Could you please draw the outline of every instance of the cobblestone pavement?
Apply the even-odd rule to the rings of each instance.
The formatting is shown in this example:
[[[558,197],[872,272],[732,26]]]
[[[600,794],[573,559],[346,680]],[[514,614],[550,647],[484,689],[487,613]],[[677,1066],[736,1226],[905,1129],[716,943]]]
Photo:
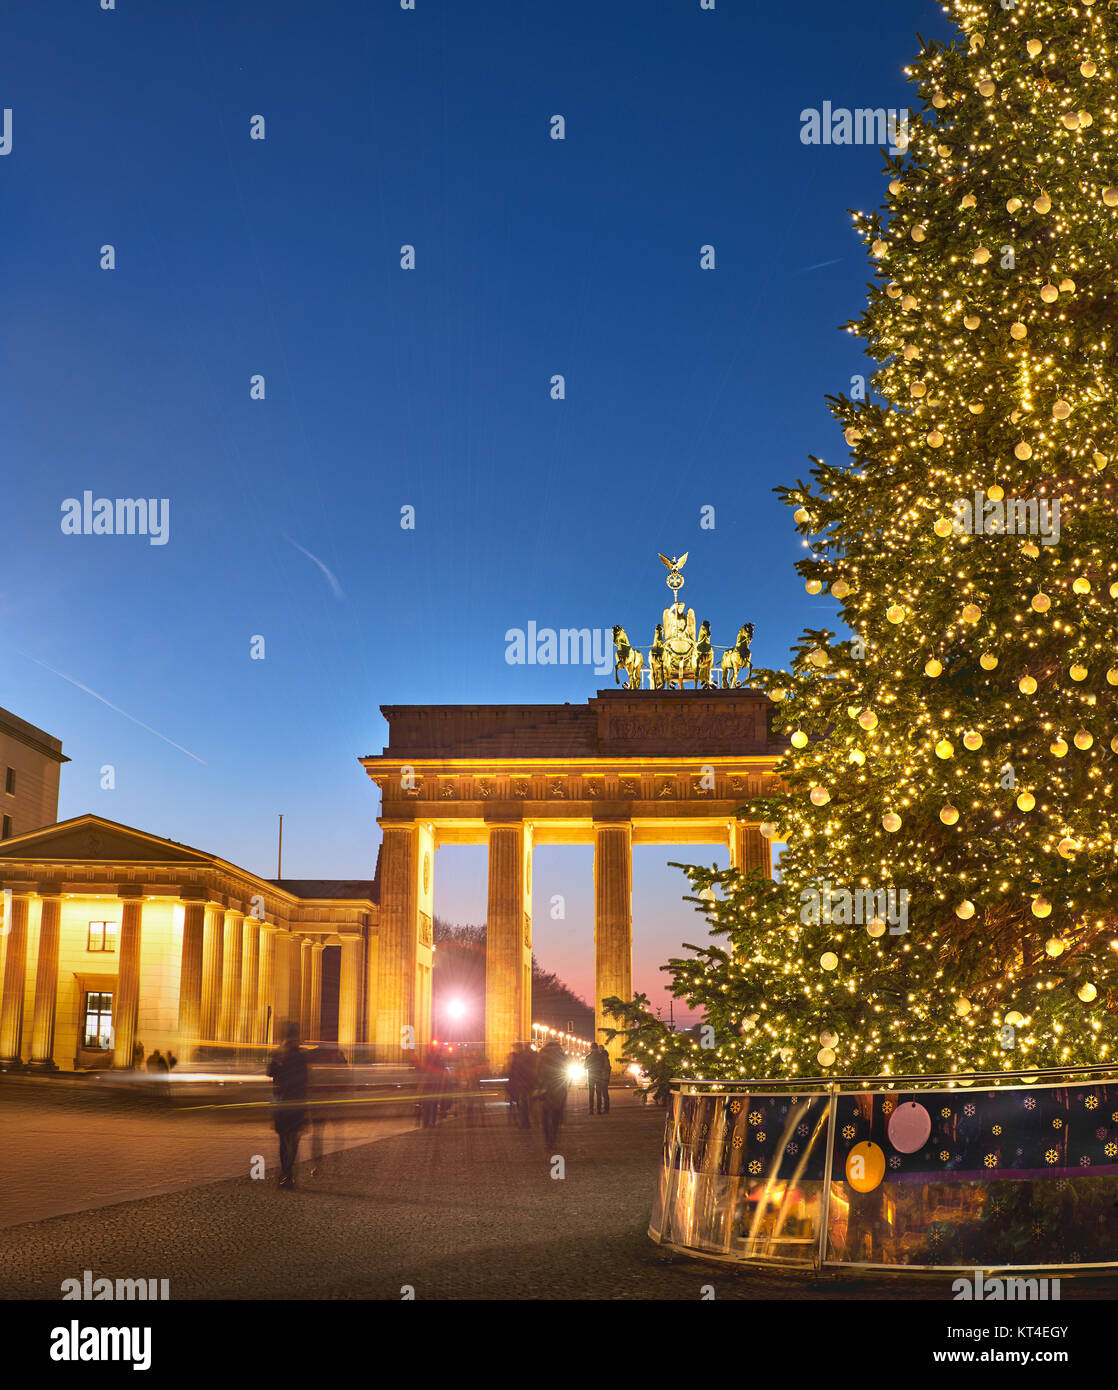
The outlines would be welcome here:
[[[678,1255],[673,1259],[649,1241],[646,1230],[663,1126],[663,1111],[639,1107],[620,1095],[609,1117],[591,1117],[572,1104],[557,1149],[565,1161],[566,1177],[554,1180],[540,1134],[508,1128],[501,1112],[492,1112],[486,1127],[468,1128],[461,1116],[329,1156],[315,1178],[302,1165],[294,1192],[246,1177],[0,1230],[0,1297],[57,1298],[61,1281],[91,1268],[95,1276],[169,1278],[171,1299],[399,1299],[408,1285],[419,1299],[700,1299],[704,1285],[713,1285],[717,1299],[932,1299],[950,1297],[949,1276],[900,1281],[761,1275]],[[1064,1299],[1114,1297],[1116,1281],[1066,1281]]]
[[[27,1082],[6,1078],[0,1084],[0,1228],[145,1197],[248,1173],[252,1154],[275,1155],[275,1138],[267,1112],[234,1112],[238,1117],[173,1112],[158,1103],[102,1092],[82,1081]],[[333,1148],[359,1144],[412,1129],[411,1120],[363,1119],[332,1127],[326,1143]]]

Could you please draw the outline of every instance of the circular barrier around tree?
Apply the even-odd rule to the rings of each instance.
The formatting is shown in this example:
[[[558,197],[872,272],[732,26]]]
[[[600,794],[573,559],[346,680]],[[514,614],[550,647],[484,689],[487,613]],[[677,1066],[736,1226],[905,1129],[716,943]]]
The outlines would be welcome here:
[[[1118,1068],[1083,1068],[1060,1072],[986,1074],[963,1077],[672,1083],[660,1178],[648,1234],[659,1243],[689,1253],[733,1261],[819,1268],[958,1269],[997,1268],[1093,1268],[1118,1265]]]

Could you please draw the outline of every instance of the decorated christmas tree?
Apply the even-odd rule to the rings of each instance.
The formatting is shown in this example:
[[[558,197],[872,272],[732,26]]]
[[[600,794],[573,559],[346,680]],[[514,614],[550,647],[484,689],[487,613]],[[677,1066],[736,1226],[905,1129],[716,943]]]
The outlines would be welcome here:
[[[1118,424],[1118,11],[1099,0],[953,0],[960,37],[948,46],[929,41],[909,71],[924,106],[911,114],[908,151],[887,160],[888,201],[878,212],[854,215],[875,273],[862,319],[847,326],[877,365],[869,398],[831,400],[851,454],[841,465],[812,460],[811,481],[781,489],[810,556],[797,564],[809,592],[834,597],[847,633],[805,632],[788,671],[754,673],[774,701],[774,728],[791,739],[780,768],[785,794],[743,807],[783,849],[779,882],[692,867],[686,870],[715,939],[669,964],[673,991],[708,1021],[698,1037],[668,1033],[640,999],[624,1009],[630,1051],[652,1074],[718,1077],[1002,1070],[1114,1060],[1118,1014]]]

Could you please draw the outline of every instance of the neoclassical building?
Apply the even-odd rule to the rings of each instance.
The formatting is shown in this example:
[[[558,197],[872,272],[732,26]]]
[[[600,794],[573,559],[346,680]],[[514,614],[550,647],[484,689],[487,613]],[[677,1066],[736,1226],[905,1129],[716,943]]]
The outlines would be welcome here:
[[[201,1047],[269,1045],[287,1019],[299,1022],[304,1039],[334,1038],[343,1050],[368,1039],[376,976],[377,882],[265,880],[212,854],[89,814],[6,838],[0,844],[3,923],[0,927],[0,1069],[22,1065],[45,1071],[129,1066],[137,1039],[148,1052],[170,1048],[184,1061]]]

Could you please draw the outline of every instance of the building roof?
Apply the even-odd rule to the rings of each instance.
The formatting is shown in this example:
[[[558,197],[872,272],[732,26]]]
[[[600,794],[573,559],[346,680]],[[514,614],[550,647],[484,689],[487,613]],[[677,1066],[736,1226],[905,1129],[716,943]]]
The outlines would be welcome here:
[[[373,880],[287,879],[268,879],[270,883],[297,897],[305,899],[338,899],[379,901],[379,885]]]
[[[28,746],[61,764],[71,760],[62,754],[62,742],[50,735],[43,730],[21,719],[6,709],[0,708],[0,734],[5,734]]]

